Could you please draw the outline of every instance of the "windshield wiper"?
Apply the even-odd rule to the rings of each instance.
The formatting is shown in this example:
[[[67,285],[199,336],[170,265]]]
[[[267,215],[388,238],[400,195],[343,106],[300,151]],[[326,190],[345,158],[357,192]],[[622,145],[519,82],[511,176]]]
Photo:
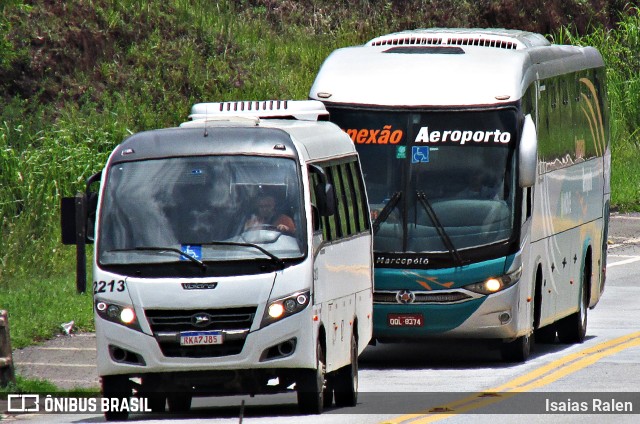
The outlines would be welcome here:
[[[440,222],[425,193],[421,191],[416,192],[418,200],[433,223],[443,243],[448,250],[457,266],[463,266],[464,264],[463,260]]]
[[[391,197],[389,201],[380,212],[378,216],[372,225],[373,227],[373,234],[375,235],[378,231],[381,224],[386,221],[388,217],[397,204],[401,197],[402,193],[401,191],[396,191]]]
[[[203,262],[192,255],[185,252],[179,249],[171,247],[134,247],[136,248],[132,248],[114,249],[106,251],[108,252],[122,252],[141,251],[164,252],[170,252],[177,253],[186,258],[192,262],[198,264],[203,270],[207,270],[207,265]]]
[[[283,260],[267,250],[263,248],[258,245],[251,243],[236,242],[220,241],[213,241],[199,244],[203,246],[239,246],[255,248],[270,258],[280,269],[284,269],[285,265]]]

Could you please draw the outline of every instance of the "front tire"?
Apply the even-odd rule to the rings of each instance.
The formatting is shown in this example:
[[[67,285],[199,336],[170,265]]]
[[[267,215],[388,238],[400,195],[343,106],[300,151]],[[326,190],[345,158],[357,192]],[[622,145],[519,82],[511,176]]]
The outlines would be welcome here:
[[[168,408],[169,412],[174,413],[185,413],[189,411],[191,407],[192,398],[192,394],[170,394],[167,398]]]
[[[116,375],[111,376],[105,376],[101,377],[102,395],[105,398],[119,399],[118,403],[121,404],[123,400],[128,400],[132,394],[132,387],[128,376]],[[104,412],[105,420],[108,421],[126,421],[129,415],[128,411],[115,411],[109,410]]]
[[[576,343],[583,343],[586,335],[587,325],[588,296],[583,284],[581,287],[579,310],[573,314],[566,317],[559,321],[557,330],[558,338],[561,343],[571,344]]]
[[[532,350],[533,334],[529,334],[517,338],[517,339],[511,342],[505,343],[502,345],[501,352],[502,359],[507,362],[525,362],[528,358]]]
[[[316,369],[305,369],[299,370],[299,375],[296,382],[297,390],[297,398],[300,411],[304,414],[321,414],[323,410],[325,402],[324,398],[326,390],[326,366],[324,352],[319,342],[317,344],[317,365]]]

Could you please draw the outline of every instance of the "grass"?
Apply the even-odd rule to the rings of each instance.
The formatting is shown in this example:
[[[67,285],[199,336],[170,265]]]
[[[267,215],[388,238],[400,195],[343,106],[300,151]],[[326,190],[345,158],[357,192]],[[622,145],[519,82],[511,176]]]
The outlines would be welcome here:
[[[476,3],[463,0],[445,0],[426,17],[424,1],[338,2],[285,0],[278,2],[252,0],[207,2],[180,0],[150,3],[137,1],[73,0],[43,5],[37,1],[29,7],[16,0],[3,3],[0,25],[0,88],[4,99],[0,107],[0,308],[9,309],[14,349],[42,340],[60,332],[60,324],[74,320],[81,330],[93,330],[91,296],[74,293],[74,250],[59,243],[59,199],[83,189],[85,179],[101,169],[111,150],[128,135],[142,130],[175,125],[186,119],[191,105],[196,102],[253,99],[304,99],[324,58],[335,48],[362,43],[376,35],[408,28],[453,25],[500,26],[502,21],[480,20]],[[613,27],[594,23],[590,28],[553,27],[556,41],[598,47],[607,62],[612,129],[612,207],[625,211],[640,210],[640,131],[640,11],[629,7]],[[514,2],[505,1],[496,16],[507,19]],[[518,19],[523,25],[533,21]]]
[[[43,394],[63,394],[72,395],[77,397],[82,396],[95,396],[99,395],[98,389],[82,388],[77,388],[69,390],[62,390],[52,383],[46,380],[40,379],[28,379],[16,374],[16,379],[15,383],[11,383],[4,387],[0,387],[0,399],[4,398],[6,395],[25,394],[32,394],[36,393]]]
[[[74,321],[75,331],[94,331],[92,300],[90,286],[87,294],[76,294],[75,279],[66,277],[53,277],[51,278],[28,278],[15,280],[5,284],[0,292],[0,305],[8,311],[11,336],[12,349],[22,348],[37,342],[45,340],[56,334],[62,334],[61,324]]]

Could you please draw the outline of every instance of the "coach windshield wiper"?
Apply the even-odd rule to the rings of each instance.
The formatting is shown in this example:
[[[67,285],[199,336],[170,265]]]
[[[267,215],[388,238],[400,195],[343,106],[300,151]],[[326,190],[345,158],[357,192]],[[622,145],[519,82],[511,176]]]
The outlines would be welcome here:
[[[154,252],[168,252],[177,253],[192,262],[200,266],[203,270],[207,270],[207,265],[203,262],[192,255],[179,249],[171,247],[135,247],[134,248],[130,248],[114,249],[106,251],[108,252],[125,252],[138,251],[145,252],[143,251]]]
[[[372,224],[373,228],[373,234],[375,235],[378,231],[381,224],[386,221],[388,217],[397,204],[401,197],[402,193],[401,191],[396,191],[391,197],[389,201],[380,212],[376,219]]]
[[[464,263],[462,258],[440,222],[426,195],[423,191],[416,191],[417,197],[418,200],[433,223],[443,243],[448,250],[457,266],[462,267]]]
[[[285,269],[285,264],[283,260],[277,256],[265,249],[258,245],[252,243],[240,242],[216,241],[202,243],[198,243],[203,246],[237,246],[250,247],[258,250],[268,257],[281,269]]]

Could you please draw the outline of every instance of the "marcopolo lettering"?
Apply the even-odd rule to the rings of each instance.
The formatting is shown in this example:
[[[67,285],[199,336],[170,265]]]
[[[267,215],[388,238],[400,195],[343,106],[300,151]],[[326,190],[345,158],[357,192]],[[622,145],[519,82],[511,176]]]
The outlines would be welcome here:
[[[468,142],[483,143],[497,143],[506,144],[510,142],[511,138],[511,133],[502,131],[498,129],[490,131],[453,130],[433,131],[429,131],[429,127],[422,127],[418,133],[415,140],[416,143],[444,143],[449,142],[463,145]]]
[[[375,259],[375,264],[378,265],[410,266],[428,265],[430,259],[422,257],[395,257],[377,256]]]
[[[391,125],[386,125],[381,129],[348,129],[344,130],[350,137],[355,144],[398,144],[402,139],[404,135],[404,131],[397,129],[393,129]]]

